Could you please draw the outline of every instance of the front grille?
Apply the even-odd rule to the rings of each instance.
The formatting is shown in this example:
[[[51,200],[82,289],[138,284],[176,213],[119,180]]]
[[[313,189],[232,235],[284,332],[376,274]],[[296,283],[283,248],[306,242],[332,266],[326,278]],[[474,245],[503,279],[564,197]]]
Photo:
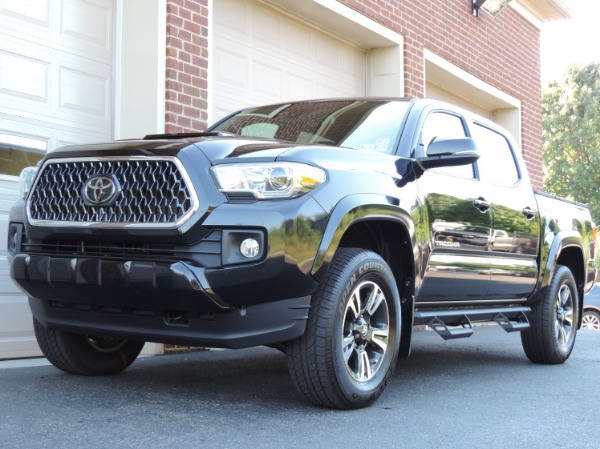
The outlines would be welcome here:
[[[29,198],[27,208],[31,223],[45,225],[50,224],[58,226],[66,225],[135,226],[166,227],[177,227],[198,208],[198,201],[187,174],[177,159],[170,157],[160,158],[121,158],[50,160],[42,168]],[[116,180],[119,190],[110,205],[94,205],[84,198],[85,182],[96,175],[104,175]]]

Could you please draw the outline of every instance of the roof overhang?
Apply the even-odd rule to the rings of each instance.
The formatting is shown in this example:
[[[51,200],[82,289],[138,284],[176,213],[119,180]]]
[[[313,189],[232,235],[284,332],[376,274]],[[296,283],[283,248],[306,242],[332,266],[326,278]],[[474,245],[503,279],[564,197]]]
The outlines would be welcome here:
[[[571,11],[559,0],[515,0],[509,5],[538,28],[546,21],[569,19],[573,17]]]

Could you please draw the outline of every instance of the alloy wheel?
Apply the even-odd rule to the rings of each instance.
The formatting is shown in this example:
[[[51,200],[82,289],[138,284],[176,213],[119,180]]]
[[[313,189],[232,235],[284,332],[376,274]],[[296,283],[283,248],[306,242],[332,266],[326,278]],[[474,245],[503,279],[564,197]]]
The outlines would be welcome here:
[[[345,310],[343,328],[343,352],[347,370],[354,379],[360,382],[370,381],[377,372],[381,365],[388,347],[389,330],[390,320],[388,304],[385,294],[377,284],[371,281],[365,281],[360,284],[352,291]]]

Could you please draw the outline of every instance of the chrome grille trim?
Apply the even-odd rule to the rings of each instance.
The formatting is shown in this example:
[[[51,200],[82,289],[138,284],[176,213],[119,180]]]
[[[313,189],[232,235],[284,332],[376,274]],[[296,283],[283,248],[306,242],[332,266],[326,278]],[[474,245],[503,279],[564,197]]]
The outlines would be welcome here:
[[[26,209],[29,223],[36,226],[115,228],[176,229],[185,223],[199,208],[199,200],[190,178],[182,163],[174,156],[134,156],[116,157],[51,159],[45,162],[39,172],[27,198]],[[81,191],[84,182],[91,176],[98,173],[113,173],[118,176],[123,187],[123,194],[110,206],[88,206],[84,204]],[[168,178],[160,177],[166,174]],[[52,192],[49,196],[46,192]]]

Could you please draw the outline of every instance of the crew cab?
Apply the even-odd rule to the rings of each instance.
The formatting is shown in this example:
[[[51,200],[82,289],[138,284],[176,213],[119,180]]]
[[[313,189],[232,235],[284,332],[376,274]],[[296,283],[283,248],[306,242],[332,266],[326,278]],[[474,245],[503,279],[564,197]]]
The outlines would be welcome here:
[[[303,398],[321,406],[345,409],[370,405],[384,390],[399,357],[409,357],[414,326],[427,326],[446,339],[471,336],[476,322],[498,323],[507,332],[520,332],[525,355],[535,363],[558,364],[569,359],[581,321],[584,294],[595,284],[595,229],[586,206],[533,192],[519,149],[506,131],[485,119],[441,102],[430,100],[353,98],[292,102],[242,109],[200,133],[149,135],[142,139],[63,147],[48,153],[37,168],[22,173],[23,199],[11,209],[8,242],[12,278],[29,297],[37,339],[46,357],[59,369],[77,375],[117,374],[133,362],[146,341],[233,349],[266,344],[285,351],[294,385]]]

